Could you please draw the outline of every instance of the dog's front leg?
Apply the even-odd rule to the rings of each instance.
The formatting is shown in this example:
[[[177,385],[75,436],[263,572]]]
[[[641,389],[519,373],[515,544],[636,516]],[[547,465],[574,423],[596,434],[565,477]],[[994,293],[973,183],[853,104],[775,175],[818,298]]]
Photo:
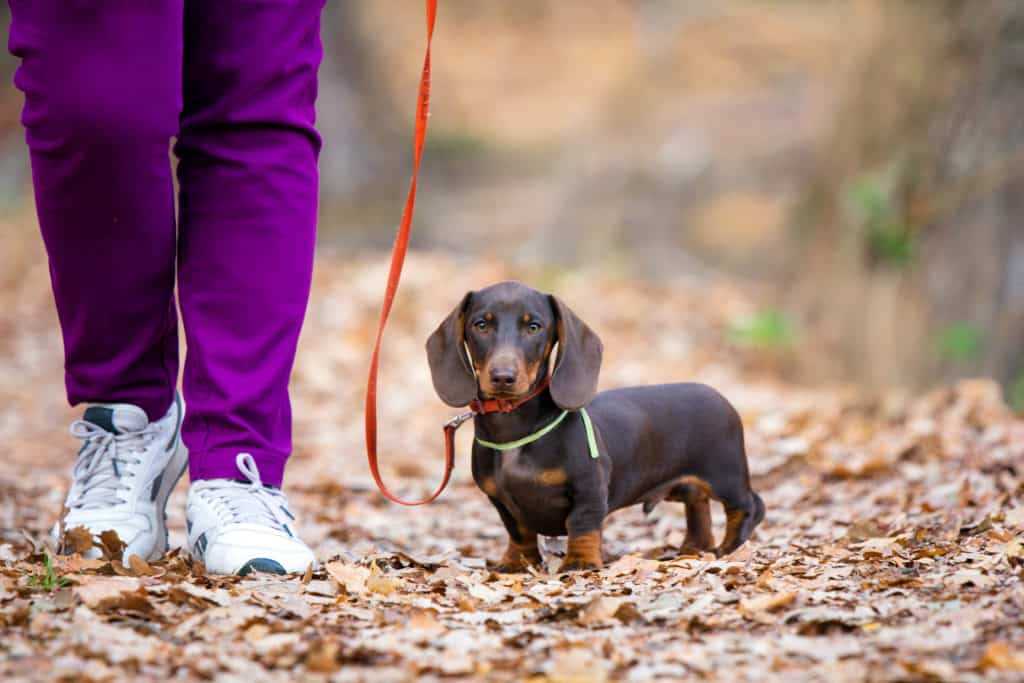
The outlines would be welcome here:
[[[568,543],[566,556],[560,567],[559,572],[600,569],[603,565],[602,546],[602,533],[603,521],[607,513],[607,499],[603,492],[591,490],[586,492],[574,492],[574,504],[567,521]]]
[[[489,498],[497,510],[509,535],[508,545],[504,555],[493,568],[496,572],[509,573],[518,573],[525,572],[530,565],[539,566],[543,563],[538,544],[538,536],[536,532],[528,529],[516,520],[502,503],[494,497]]]

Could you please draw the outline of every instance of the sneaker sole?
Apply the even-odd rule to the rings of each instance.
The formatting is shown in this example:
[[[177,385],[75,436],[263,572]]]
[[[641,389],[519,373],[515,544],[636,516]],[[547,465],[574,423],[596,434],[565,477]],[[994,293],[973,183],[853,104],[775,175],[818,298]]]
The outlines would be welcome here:
[[[286,572],[283,566],[277,561],[267,558],[255,558],[245,563],[236,573],[239,576],[247,576],[253,572],[257,572],[276,575],[285,575]]]

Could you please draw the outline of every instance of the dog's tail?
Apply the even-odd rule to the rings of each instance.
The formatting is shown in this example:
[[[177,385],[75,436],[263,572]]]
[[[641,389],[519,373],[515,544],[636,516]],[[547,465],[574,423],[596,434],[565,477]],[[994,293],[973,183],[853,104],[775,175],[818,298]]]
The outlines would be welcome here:
[[[755,492],[751,490],[751,493],[755,508],[754,513],[754,521],[752,529],[761,523],[765,517],[766,507],[761,497]]]

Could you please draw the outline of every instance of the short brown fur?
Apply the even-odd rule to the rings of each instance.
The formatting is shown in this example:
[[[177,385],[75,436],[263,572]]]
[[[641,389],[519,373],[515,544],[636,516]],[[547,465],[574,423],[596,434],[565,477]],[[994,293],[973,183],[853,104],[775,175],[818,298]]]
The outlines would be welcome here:
[[[599,569],[603,567],[601,530],[596,530],[575,536],[570,535],[568,543],[567,554],[559,569],[559,572],[578,570]]]
[[[509,548],[499,565],[517,568],[540,561],[536,535],[569,536],[564,570],[601,567],[601,530],[608,513],[640,503],[647,513],[662,500],[686,504],[687,534],[680,552],[730,553],[747,540],[765,515],[765,505],[751,488],[741,421],[735,409],[720,393],[701,383],[677,383],[596,392],[603,350],[599,337],[560,299],[510,281],[469,293],[427,341],[427,350],[435,391],[450,406],[464,406],[475,398],[486,398],[500,389],[500,399],[524,399],[513,412],[479,414],[473,419],[477,438],[489,442],[513,442],[543,429],[568,410],[569,414],[551,432],[518,448],[502,451],[474,442],[472,460],[474,481],[488,496],[509,533]],[[711,525],[710,499],[721,503],[727,511],[727,527],[722,543],[715,548]],[[592,422],[598,457],[593,458],[579,410],[585,407]]]

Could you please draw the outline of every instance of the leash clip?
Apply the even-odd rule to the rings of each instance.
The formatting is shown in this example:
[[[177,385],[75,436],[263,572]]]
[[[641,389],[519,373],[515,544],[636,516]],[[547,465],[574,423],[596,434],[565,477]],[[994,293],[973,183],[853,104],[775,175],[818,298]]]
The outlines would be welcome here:
[[[475,414],[472,410],[454,417],[444,424],[445,428],[457,429],[465,422],[472,418]]]

